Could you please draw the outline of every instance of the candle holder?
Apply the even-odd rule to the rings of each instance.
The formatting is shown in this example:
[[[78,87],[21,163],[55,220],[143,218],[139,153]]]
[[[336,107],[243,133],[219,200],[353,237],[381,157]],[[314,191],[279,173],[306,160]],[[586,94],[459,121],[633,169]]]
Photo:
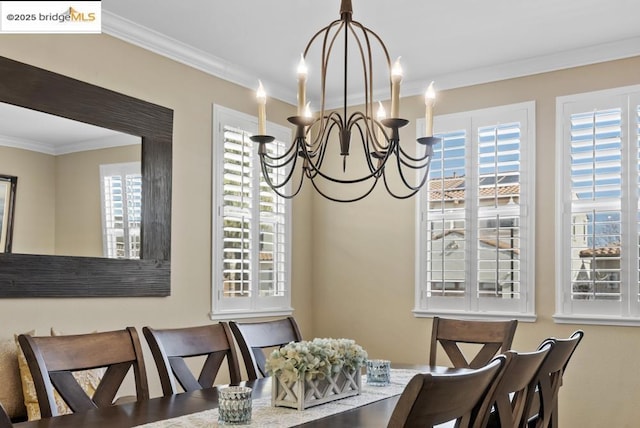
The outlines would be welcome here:
[[[366,364],[367,384],[374,386],[388,386],[390,383],[390,360],[372,359],[374,360],[367,360]]]
[[[440,142],[441,142],[441,138],[433,137],[435,136],[432,136],[428,137],[421,137],[416,140],[420,144],[426,145],[428,146],[432,146]]]
[[[391,133],[390,140],[398,142],[400,140],[399,133],[399,129],[408,125],[409,121],[405,119],[399,118],[388,118],[382,120],[381,123],[386,127],[391,129]]]
[[[222,388],[218,390],[218,406],[219,416],[218,420],[219,424],[226,425],[249,424],[251,420],[252,408],[252,391],[251,387],[233,386]]]
[[[268,143],[275,141],[275,137],[267,135],[254,135],[250,137],[251,141],[258,143],[259,143],[258,153],[262,155],[267,153],[265,144]]]

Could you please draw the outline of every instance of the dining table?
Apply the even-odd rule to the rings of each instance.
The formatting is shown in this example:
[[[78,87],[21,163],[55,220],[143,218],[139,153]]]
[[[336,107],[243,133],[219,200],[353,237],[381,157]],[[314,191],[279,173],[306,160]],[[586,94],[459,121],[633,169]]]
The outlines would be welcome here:
[[[189,417],[206,413],[218,408],[218,391],[229,385],[218,385],[208,388],[99,408],[87,411],[14,424],[14,428],[69,428],[92,427],[124,428],[135,427],[177,427],[200,426],[189,422]],[[386,427],[403,388],[397,386],[392,394],[368,403],[352,407],[346,406],[341,410],[313,420],[292,424],[282,424],[263,423],[255,416],[248,426],[257,427],[266,426],[279,427],[286,426],[346,428],[365,427],[369,428]],[[446,373],[453,374],[466,372],[470,369],[418,365],[392,364],[392,377],[395,369],[402,370],[406,379],[417,373]],[[241,382],[237,385],[252,387],[252,400],[270,401],[272,390],[272,377],[268,377],[255,380]],[[217,419],[202,426],[217,427]],[[292,412],[306,412],[295,410],[291,409]],[[322,404],[316,407],[327,406]]]

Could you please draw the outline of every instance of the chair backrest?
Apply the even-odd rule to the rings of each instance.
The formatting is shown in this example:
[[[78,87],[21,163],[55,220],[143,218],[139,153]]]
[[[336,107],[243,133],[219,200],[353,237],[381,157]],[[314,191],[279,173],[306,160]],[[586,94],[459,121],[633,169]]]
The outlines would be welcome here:
[[[486,396],[484,401],[478,408],[474,418],[473,427],[478,428],[493,427],[524,428],[527,424],[527,417],[524,413],[528,397],[536,391],[533,382],[537,377],[540,368],[549,354],[553,344],[548,343],[536,351],[527,353],[521,353],[514,351],[505,352],[506,361],[503,369],[499,376],[491,393]]]
[[[73,412],[82,412],[92,409],[112,405],[120,387],[128,372],[133,368],[136,391],[136,398],[140,400],[150,398],[142,350],[137,332],[132,326],[122,330],[78,335],[35,337],[28,335],[20,335],[18,339],[32,375],[42,417],[58,416],[58,411],[54,397],[54,388]],[[78,383],[72,373],[97,368],[106,368],[105,372],[94,394],[91,398]]]
[[[436,365],[436,354],[439,343],[448,356],[453,366],[457,368],[477,368],[482,367],[489,363],[499,352],[503,353],[510,349],[517,326],[517,320],[497,321],[485,321],[450,319],[434,317],[433,322],[429,361],[429,365]],[[470,358],[467,358],[460,347],[460,344],[469,344],[480,345],[480,349]]]
[[[537,391],[528,398],[525,411],[529,418],[529,426],[537,428],[545,428],[550,426],[557,427],[558,421],[558,398],[559,392],[562,382],[563,375],[571,358],[584,335],[583,330],[578,330],[566,339],[549,338],[542,342],[539,348],[546,346],[549,342],[553,344],[552,349],[540,369],[537,378],[533,381]]]
[[[12,422],[11,422],[10,418],[6,412],[6,411],[2,405],[2,403],[0,403],[0,428],[12,428],[13,426]]]
[[[185,392],[212,387],[226,356],[231,384],[240,382],[240,375],[239,364],[233,337],[227,323],[223,322],[218,324],[174,329],[155,329],[148,327],[143,327],[143,333],[149,345],[157,367],[163,391],[164,396],[180,393],[177,382]],[[197,379],[187,363],[190,358],[206,356],[199,375]]]
[[[499,374],[506,360],[504,356],[498,356],[494,360],[484,367],[464,373],[450,374],[441,374],[425,373],[414,376],[407,385],[401,395],[393,411],[387,428],[433,427],[435,425],[450,421],[455,420],[460,428],[465,428],[469,426],[469,414],[484,397],[493,382]]]
[[[255,379],[268,376],[265,368],[266,358],[265,349],[279,347],[293,341],[297,342],[302,340],[302,336],[295,320],[292,316],[287,318],[271,321],[252,323],[240,323],[232,321],[229,324],[237,342],[243,358],[249,380]]]

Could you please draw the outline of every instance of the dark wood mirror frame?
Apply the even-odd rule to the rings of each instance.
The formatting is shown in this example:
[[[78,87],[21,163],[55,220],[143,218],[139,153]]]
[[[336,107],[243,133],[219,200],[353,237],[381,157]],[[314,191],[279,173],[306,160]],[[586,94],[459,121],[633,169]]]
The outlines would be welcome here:
[[[143,207],[141,260],[130,260],[84,257],[0,253],[0,297],[102,297],[167,296],[170,292],[171,200],[173,110],[0,56],[0,101],[138,136],[142,138],[142,199]]]

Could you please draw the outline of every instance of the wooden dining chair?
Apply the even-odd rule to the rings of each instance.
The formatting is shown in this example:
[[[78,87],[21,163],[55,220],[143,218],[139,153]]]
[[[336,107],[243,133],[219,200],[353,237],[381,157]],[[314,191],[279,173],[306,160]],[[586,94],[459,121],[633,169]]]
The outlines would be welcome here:
[[[541,343],[540,348],[545,347],[549,342],[553,344],[552,350],[541,367],[538,375],[534,382],[537,391],[528,399],[525,411],[529,418],[528,423],[528,428],[545,428],[549,427],[558,428],[558,404],[559,392],[562,382],[563,376],[570,360],[584,335],[583,330],[578,330],[566,339],[549,338]]]
[[[269,349],[282,346],[293,341],[302,341],[302,336],[295,320],[292,316],[278,320],[250,323],[240,323],[232,321],[229,324],[241,352],[249,380],[253,380],[259,377],[264,377],[268,376],[265,367],[267,354],[266,353]]]
[[[143,328],[143,333],[148,343],[155,361],[161,382],[163,393],[166,396],[179,393],[178,383],[185,391],[192,391],[213,386],[218,373],[226,357],[229,372],[230,382],[235,385],[241,381],[239,363],[232,334],[227,323],[221,323],[202,326],[172,329],[154,329],[147,326]],[[191,358],[206,356],[197,379],[187,363]]]
[[[58,411],[54,397],[54,387],[73,412],[83,412],[88,410],[112,405],[123,381],[132,368],[135,378],[136,400],[149,399],[149,392],[141,345],[135,327],[128,327],[123,330],[78,335],[35,337],[23,334],[19,336],[18,341],[24,353],[32,375],[42,417],[58,416]],[[105,372],[94,394],[91,398],[78,383],[72,373],[96,368],[106,368]]]
[[[527,416],[525,412],[528,397],[535,392],[534,378],[536,379],[540,368],[552,349],[554,343],[548,343],[534,352],[522,353],[511,350],[504,353],[506,361],[492,392],[485,397],[484,401],[478,408],[474,416],[473,428],[524,428],[527,424]]]
[[[469,427],[471,413],[484,397],[504,366],[506,358],[500,355],[484,367],[464,373],[452,374],[424,373],[415,375],[409,382],[403,391],[393,411],[387,426],[389,428],[425,428],[451,421],[457,420],[456,427],[465,428]]]
[[[503,353],[510,349],[517,326],[517,320],[497,321],[487,321],[452,319],[433,317],[429,362],[430,365],[436,365],[436,357],[438,344],[442,347],[452,363],[453,367],[460,368],[479,368],[489,363],[499,352]],[[465,349],[472,354],[468,358],[462,350],[466,346],[480,349]]]
[[[2,404],[1,402],[0,404],[0,428],[10,428],[14,427],[5,409]]]

